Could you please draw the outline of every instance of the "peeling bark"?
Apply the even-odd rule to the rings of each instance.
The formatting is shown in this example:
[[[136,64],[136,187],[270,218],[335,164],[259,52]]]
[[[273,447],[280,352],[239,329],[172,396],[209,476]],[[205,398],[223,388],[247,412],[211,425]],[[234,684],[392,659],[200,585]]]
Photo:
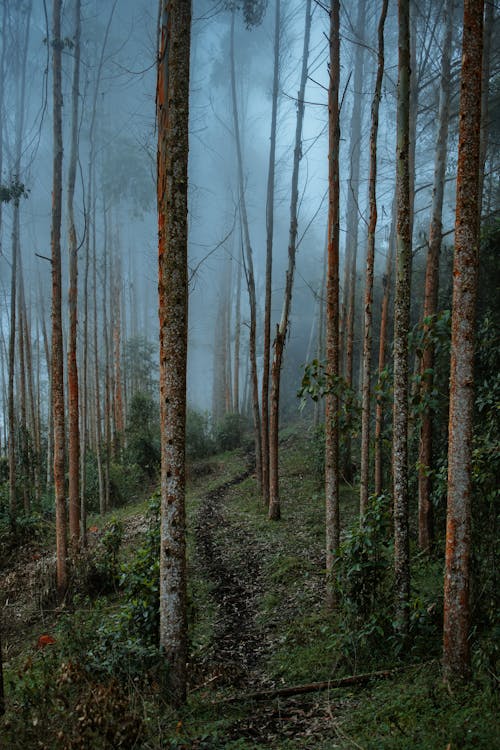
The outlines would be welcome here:
[[[409,128],[410,124],[410,41],[409,0],[398,0],[399,39],[397,133],[397,174],[396,178],[397,200],[397,247],[396,286],[394,308],[394,395],[393,418],[393,478],[395,599],[396,609],[395,613],[396,629],[403,637],[407,636],[409,624],[410,566],[409,545],[408,448],[408,339],[410,320],[411,278],[411,249],[410,158]]]
[[[69,496],[69,529],[71,550],[73,554],[80,548],[80,507],[79,484],[80,457],[79,390],[77,359],[77,315],[78,293],[78,254],[76,229],[74,217],[74,197],[78,151],[78,113],[80,62],[80,47],[81,25],[80,0],[76,0],[75,8],[74,63],[72,89],[71,143],[68,176],[67,208],[68,224],[69,271],[70,280],[68,298],[69,318],[68,357],[68,424],[69,432],[68,467],[69,480],[68,484]]]
[[[459,130],[453,283],[448,469],[448,485],[444,592],[443,667],[445,679],[470,678],[470,657],[469,638],[470,616],[469,594],[470,588],[471,480],[474,379],[473,367],[479,238],[479,206],[480,134],[481,112],[481,74],[484,0],[464,0],[462,68],[460,85]]]
[[[159,265],[160,383],[161,450],[160,627],[160,644],[169,665],[170,700],[177,705],[184,703],[186,696],[187,660],[185,493],[186,368],[188,313],[187,234],[189,81],[191,3],[184,0],[162,0],[156,107],[158,133],[157,178]]]
[[[52,258],[52,331],[51,376],[54,438],[54,479],[56,518],[57,584],[59,596],[63,598],[67,587],[67,554],[65,476],[65,422],[64,399],[63,348],[61,308],[61,231],[63,143],[62,136],[62,90],[61,57],[62,46],[61,31],[61,0],[53,0],[52,48],[53,52],[53,178],[51,244]]]

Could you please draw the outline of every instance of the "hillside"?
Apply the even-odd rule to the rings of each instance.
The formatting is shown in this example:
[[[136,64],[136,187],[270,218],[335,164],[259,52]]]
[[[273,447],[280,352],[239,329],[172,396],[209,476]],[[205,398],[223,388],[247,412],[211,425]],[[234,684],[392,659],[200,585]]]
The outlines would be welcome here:
[[[411,643],[399,644],[390,627],[391,593],[390,548],[386,508],[379,506],[371,517],[374,556],[356,528],[357,492],[343,486],[344,557],[339,579],[344,603],[334,614],[324,611],[323,505],[320,468],[320,444],[303,430],[284,432],[281,440],[283,520],[271,524],[256,498],[251,456],[242,450],[215,456],[191,465],[188,500],[189,594],[189,700],[184,710],[174,713],[165,700],[163,675],[155,644],[157,620],[157,502],[125,505],[102,522],[90,521],[89,548],[74,570],[71,594],[61,607],[54,604],[54,561],[47,522],[14,555],[4,557],[0,583],[4,594],[4,647],[7,712],[0,729],[1,748],[127,748],[280,749],[381,748],[493,748],[499,729],[495,715],[496,697],[485,665],[471,686],[450,693],[442,684],[439,665],[440,650],[441,564],[414,556]],[[357,675],[350,685],[335,688],[335,680]],[[358,675],[383,671],[384,675],[366,680]]]

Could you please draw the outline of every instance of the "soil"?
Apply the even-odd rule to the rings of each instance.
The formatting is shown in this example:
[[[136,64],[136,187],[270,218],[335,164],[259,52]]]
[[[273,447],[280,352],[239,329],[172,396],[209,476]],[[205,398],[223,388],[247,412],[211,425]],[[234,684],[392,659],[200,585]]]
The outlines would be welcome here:
[[[267,647],[262,634],[255,622],[258,598],[262,593],[262,574],[260,561],[264,552],[261,545],[228,513],[229,491],[251,475],[251,468],[225,484],[206,494],[203,498],[195,520],[196,554],[194,565],[197,570],[210,584],[211,594],[217,610],[211,653],[205,667],[205,680],[216,679],[218,686],[230,684],[235,687],[264,685],[264,677],[258,666]],[[199,681],[202,676],[198,673],[195,679]]]

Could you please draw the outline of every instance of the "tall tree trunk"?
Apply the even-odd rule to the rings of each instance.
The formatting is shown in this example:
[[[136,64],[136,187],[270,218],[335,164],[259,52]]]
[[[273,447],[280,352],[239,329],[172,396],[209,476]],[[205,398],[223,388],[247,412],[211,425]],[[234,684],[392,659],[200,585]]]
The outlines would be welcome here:
[[[122,299],[122,283],[121,262],[118,255],[115,260],[113,305],[114,303],[114,331],[113,335],[114,365],[114,422],[115,428],[114,451],[115,457],[119,457],[123,446],[124,432],[124,418],[123,395],[121,364],[122,317],[121,311]]]
[[[264,333],[262,391],[262,495],[264,507],[269,506],[270,498],[269,472],[269,398],[271,327],[272,275],[274,220],[275,184],[276,149],[276,133],[278,102],[281,22],[280,18],[281,6],[281,0],[275,0],[274,57],[270,145],[268,171],[266,210],[266,265],[265,290]]]
[[[51,375],[54,434],[54,479],[56,514],[57,582],[59,597],[63,597],[67,587],[67,549],[66,526],[65,469],[65,423],[64,400],[63,347],[61,307],[61,228],[63,144],[62,137],[62,86],[61,63],[62,40],[61,35],[61,0],[53,0],[52,50],[53,65],[53,170],[52,213],[51,242],[52,258],[52,350]]]
[[[283,355],[289,323],[295,268],[298,224],[298,189],[299,171],[302,152],[302,135],[305,104],[305,92],[307,79],[311,21],[311,0],[306,0],[305,15],[305,25],[300,85],[298,95],[296,126],[291,190],[288,256],[288,267],[286,273],[284,297],[280,323],[277,325],[274,343],[274,353],[272,365],[272,378],[270,404],[269,445],[269,477],[270,481],[269,492],[269,520],[279,520],[281,513],[279,487],[279,457],[278,453],[280,384]]]
[[[481,109],[481,130],[480,153],[479,176],[479,197],[480,203],[479,210],[480,214],[479,219],[481,219],[483,196],[485,165],[488,148],[488,139],[490,126],[489,119],[489,103],[488,99],[491,62],[491,46],[492,36],[495,20],[494,16],[495,6],[493,2],[487,2],[485,6],[483,51],[482,68],[482,86]]]
[[[67,206],[69,261],[69,289],[68,298],[69,320],[68,351],[68,411],[69,445],[68,453],[69,465],[69,529],[71,550],[73,554],[77,552],[80,542],[80,506],[79,483],[80,459],[79,394],[77,359],[77,318],[78,276],[77,239],[74,215],[74,196],[78,155],[78,111],[80,64],[81,0],[76,0],[75,7],[74,61],[72,88],[71,140],[68,175]]]
[[[16,428],[14,396],[16,316],[17,270],[20,247],[20,198],[16,197],[14,201],[12,224],[12,253],[11,276],[11,302],[9,350],[8,398],[9,446],[9,498],[10,512],[14,516],[17,508],[16,491],[16,447],[15,432]],[[22,141],[24,132],[25,110],[26,73],[32,3],[30,0],[27,6],[24,33],[22,40],[17,36],[15,42],[21,48],[15,51],[23,57],[17,69],[19,86],[16,104],[16,121],[14,163],[14,176],[19,181],[21,173]],[[7,25],[5,16],[3,17],[4,24],[3,43],[6,44],[5,31]]]
[[[111,438],[111,395],[110,372],[110,353],[109,332],[110,328],[108,316],[108,278],[110,261],[108,257],[111,245],[110,232],[108,222],[108,208],[105,195],[103,192],[103,222],[104,242],[102,258],[103,262],[102,301],[102,336],[104,344],[104,446],[103,450],[104,456],[104,484],[105,506],[108,511],[110,507],[110,460]]]
[[[391,297],[392,277],[394,261],[396,223],[396,193],[395,191],[392,212],[392,219],[386,261],[386,265],[382,281],[383,293],[381,310],[379,340],[377,393],[375,415],[375,440],[374,459],[375,465],[374,474],[375,494],[380,495],[383,490],[383,476],[384,472],[383,459],[383,444],[384,410],[385,406],[381,391],[383,387],[382,377],[386,364],[387,336],[390,298]]]
[[[410,45],[409,0],[398,0],[399,41],[397,131],[397,252],[396,285],[394,308],[394,397],[393,420],[393,471],[395,598],[396,602],[396,630],[405,638],[408,634],[410,581],[408,488],[408,340],[410,317],[411,273],[411,239],[409,145],[410,103]]]
[[[18,262],[19,266],[18,273],[18,350],[19,356],[18,389],[20,408],[18,431],[19,452],[18,463],[21,470],[20,475],[22,484],[23,504],[25,514],[28,515],[30,511],[30,494],[29,490],[30,478],[30,463],[28,459],[29,445],[29,434],[27,416],[27,391],[25,349],[24,289],[21,248],[19,243],[18,248]]]
[[[442,51],[442,60],[437,133],[435,156],[432,210],[426,266],[423,319],[424,332],[429,333],[432,318],[437,312],[440,256],[442,237],[442,215],[446,166],[451,80],[451,58],[453,23],[453,0],[446,0],[443,12],[443,21],[445,29]],[[418,486],[419,516],[418,531],[420,548],[426,552],[430,551],[433,535],[433,518],[431,496],[432,483],[431,479],[433,416],[431,407],[427,406],[423,412],[420,436],[418,468]],[[424,403],[430,399],[433,386],[434,346],[429,339],[424,349],[421,364],[422,388],[421,393]]]
[[[181,705],[186,697],[187,626],[186,605],[185,473],[186,370],[188,317],[187,236],[187,215],[189,79],[191,3],[185,0],[163,0],[157,89],[158,165],[157,185],[159,232],[159,288],[161,456],[161,535],[160,574],[160,643],[169,664],[169,678],[172,703]]]
[[[458,678],[467,679],[470,675],[470,657],[469,634],[470,620],[469,591],[470,587],[471,479],[474,382],[473,363],[474,358],[475,312],[479,242],[479,191],[481,99],[481,74],[484,0],[464,0],[462,63],[460,90],[455,241],[453,272],[453,294],[448,459],[448,491],[445,575],[444,583],[443,668],[446,679]]]
[[[377,223],[377,205],[376,192],[377,170],[377,142],[379,118],[379,108],[384,68],[384,27],[387,14],[388,0],[384,0],[382,7],[378,28],[378,61],[375,90],[372,104],[371,117],[370,148],[369,197],[370,212],[366,260],[366,274],[364,308],[364,332],[362,370],[362,426],[361,449],[360,494],[360,514],[361,520],[366,512],[369,493],[370,421],[371,375],[372,323],[373,289],[375,246],[375,235]]]
[[[257,309],[252,247],[251,246],[245,195],[244,176],[236,86],[234,42],[235,12],[233,9],[231,21],[230,46],[230,66],[233,121],[238,169],[239,201],[245,253],[245,272],[249,297],[250,317],[249,350],[252,399],[252,409],[254,426],[256,465],[256,476],[259,493],[262,493],[262,448],[258,380],[256,350],[256,327]]]
[[[25,360],[24,325],[22,299],[22,290],[23,288],[22,277],[21,249],[19,245],[18,250],[19,254],[18,261],[19,265],[18,274],[18,291],[17,295],[18,309],[18,355],[19,359],[18,378],[18,385],[17,390],[19,403],[18,426],[18,478],[21,480],[24,512],[27,516],[30,511],[30,501],[28,489],[29,482],[28,449],[28,434],[26,396],[26,367]]]
[[[329,127],[329,197],[328,220],[328,252],[326,306],[326,351],[327,373],[335,384],[339,376],[339,155],[340,133],[339,93],[340,71],[340,53],[339,0],[331,0],[329,41],[330,57],[328,105]],[[331,609],[335,604],[334,565],[339,553],[340,532],[339,493],[339,430],[338,417],[339,403],[338,396],[333,389],[326,394],[325,413],[325,492],[326,514],[326,606]]]
[[[354,331],[355,323],[356,291],[359,212],[359,187],[363,107],[363,90],[364,46],[361,42],[363,26],[365,22],[365,0],[358,0],[356,27],[356,35],[360,42],[356,47],[353,91],[354,97],[350,129],[350,173],[347,204],[347,214],[346,218],[347,228],[346,250],[347,284],[343,290],[346,296],[345,311],[344,336],[345,354],[345,379],[348,387],[353,388]],[[343,439],[344,444],[342,473],[346,482],[352,482],[353,472],[351,453],[351,416],[348,412],[346,430]],[[341,349],[340,356],[344,356]]]
[[[242,275],[242,269],[241,262],[238,263],[235,309],[235,341],[234,345],[233,390],[233,403],[235,412],[239,414],[240,410],[240,352],[241,330],[241,297]]]

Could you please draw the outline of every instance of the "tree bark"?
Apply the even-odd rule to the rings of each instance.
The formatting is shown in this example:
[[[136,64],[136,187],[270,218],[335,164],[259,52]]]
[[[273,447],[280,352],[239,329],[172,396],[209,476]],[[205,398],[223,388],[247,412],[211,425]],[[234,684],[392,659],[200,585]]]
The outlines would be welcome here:
[[[398,0],[399,55],[398,66],[397,159],[397,252],[396,285],[394,308],[394,396],[393,419],[393,471],[395,592],[396,610],[395,615],[396,629],[403,638],[408,635],[410,582],[408,486],[408,339],[410,319],[411,272],[411,241],[409,144],[410,104],[410,47],[409,0]]]
[[[277,325],[274,343],[274,353],[272,365],[272,378],[270,404],[269,445],[269,520],[279,520],[281,513],[279,487],[278,445],[279,425],[279,403],[282,362],[289,322],[294,280],[298,223],[298,184],[300,163],[302,154],[302,134],[305,103],[305,93],[308,71],[308,62],[311,24],[311,0],[306,0],[304,41],[303,48],[301,77],[298,95],[296,127],[291,192],[288,255],[288,267],[286,273],[284,297],[280,323]]]
[[[346,301],[343,305],[345,312],[344,334],[345,354],[345,379],[348,387],[353,388],[354,330],[355,326],[357,266],[359,211],[359,193],[362,121],[363,117],[363,89],[364,45],[360,43],[356,46],[353,91],[354,97],[350,128],[350,172],[347,203],[347,211],[346,268],[344,293]],[[351,416],[349,412],[346,417],[347,423],[343,440],[344,444],[342,474],[345,481],[351,483],[353,478],[353,470],[351,454]],[[356,36],[361,42],[363,25],[365,22],[365,0],[358,0],[356,27]],[[339,356],[343,357],[344,353],[341,348]]]
[[[262,494],[262,447],[258,381],[256,350],[256,327],[257,309],[252,247],[251,245],[245,196],[243,162],[240,133],[236,86],[234,42],[235,12],[233,9],[231,21],[230,46],[230,65],[232,104],[234,132],[238,169],[239,200],[245,252],[245,272],[249,297],[250,317],[249,347],[252,406],[256,463],[256,475],[259,494]]]
[[[481,74],[484,0],[464,0],[462,68],[460,88],[455,245],[453,271],[453,293],[448,461],[448,484],[444,594],[443,667],[445,679],[461,678],[468,679],[470,675],[470,656],[469,637],[470,617],[469,594],[470,587],[471,481],[474,381],[473,369],[475,312],[479,242],[479,205],[480,133],[481,111]]]
[[[384,475],[383,455],[384,400],[381,395],[382,381],[382,375],[386,365],[387,334],[393,270],[395,245],[396,201],[396,193],[395,191],[392,212],[391,229],[389,239],[385,270],[382,281],[383,291],[380,324],[378,359],[378,378],[375,416],[374,485],[375,494],[380,495],[383,491]]]
[[[377,205],[376,192],[377,170],[377,142],[379,118],[379,108],[384,68],[384,27],[387,14],[388,0],[384,0],[382,7],[378,28],[378,60],[376,82],[371,112],[370,153],[369,194],[370,216],[369,220],[366,262],[366,272],[364,310],[364,331],[362,377],[362,423],[360,489],[360,517],[362,521],[367,507],[369,492],[370,422],[371,376],[372,322],[373,292],[375,246],[375,236],[377,221]]]
[[[59,596],[63,598],[67,587],[67,549],[66,526],[65,465],[65,422],[64,399],[63,348],[61,306],[61,229],[63,144],[62,135],[62,86],[61,63],[62,40],[61,35],[61,0],[53,0],[52,50],[53,70],[53,173],[51,242],[52,260],[52,349],[51,374],[54,438],[54,480],[56,515],[57,585]]]
[[[335,385],[338,380],[339,374],[339,155],[340,133],[339,93],[340,71],[340,55],[339,0],[331,0],[329,42],[330,61],[328,101],[329,131],[329,188],[327,285],[326,298],[326,351],[327,373]],[[335,389],[326,394],[325,405],[325,492],[326,514],[326,607],[331,608],[336,604],[334,581],[334,565],[339,553],[340,531],[339,494],[339,453],[338,396]]]
[[[185,503],[185,448],[188,279],[187,272],[187,214],[189,78],[191,3],[184,0],[162,0],[157,92],[158,160],[157,186],[159,233],[159,288],[161,459],[161,543],[160,566],[160,643],[169,664],[169,678],[172,702],[178,705],[185,702],[187,647]]]
[[[446,167],[451,79],[451,57],[453,26],[453,0],[447,0],[443,10],[443,21],[445,28],[442,52],[442,61],[438,118],[438,127],[435,156],[432,210],[426,266],[423,318],[424,333],[428,333],[432,317],[437,313],[440,256],[442,237],[442,215]],[[419,547],[426,552],[430,552],[433,536],[433,517],[431,497],[432,483],[431,479],[433,418],[432,409],[427,407],[423,413],[420,437],[418,465],[419,533]],[[432,342],[428,341],[424,349],[421,364],[421,396],[425,402],[429,400],[433,388],[434,348]]]
[[[81,0],[76,0],[75,7],[74,61],[72,88],[71,141],[68,174],[67,205],[69,262],[69,289],[68,298],[69,320],[68,351],[68,421],[69,437],[68,460],[69,528],[70,544],[72,555],[78,551],[80,544],[80,506],[79,483],[80,460],[79,387],[77,359],[77,316],[78,294],[78,253],[76,229],[74,217],[74,198],[78,152],[78,112],[80,65],[81,9]]]
[[[262,390],[262,497],[264,506],[268,507],[270,502],[269,467],[270,458],[269,453],[269,396],[271,329],[272,274],[274,220],[276,145],[276,134],[279,82],[280,36],[281,31],[280,24],[281,0],[275,0],[274,58],[272,104],[269,159],[268,172],[266,211],[266,265],[265,290],[264,332]]]

